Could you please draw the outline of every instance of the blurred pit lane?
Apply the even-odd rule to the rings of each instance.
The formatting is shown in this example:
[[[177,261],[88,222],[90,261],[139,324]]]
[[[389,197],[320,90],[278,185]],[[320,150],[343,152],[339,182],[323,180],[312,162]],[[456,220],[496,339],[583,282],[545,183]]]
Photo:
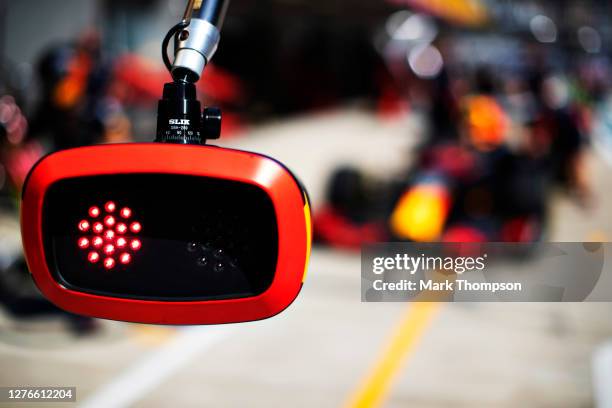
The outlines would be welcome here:
[[[0,317],[0,385],[76,386],[79,405],[104,407],[116,406],[117,402],[136,407],[198,406],[217,407],[340,407],[352,401],[379,358],[402,358],[385,355],[386,346],[413,305],[360,303],[359,253],[341,252],[315,247],[303,291],[287,312],[265,321],[214,327],[162,327],[104,321],[96,335],[76,338],[52,322],[14,322],[4,314]],[[384,407],[486,406],[491,407],[542,406],[570,407],[595,405],[590,361],[597,347],[612,335],[611,305],[606,303],[560,304],[481,304],[444,304],[405,355],[406,360],[392,376],[381,401]],[[249,137],[232,139],[218,144],[266,153],[286,163],[301,178],[311,194],[315,208],[323,199],[324,182],[335,165],[355,163],[381,175],[398,170],[418,138],[420,122],[417,117],[382,123],[374,116],[351,108],[303,117],[251,129]],[[587,213],[566,196],[553,199],[550,241],[607,240],[612,234],[612,219],[606,209],[612,208],[612,179],[608,175],[611,167],[595,154],[589,152],[588,160],[598,204]],[[19,233],[13,221],[0,224],[3,242]]]

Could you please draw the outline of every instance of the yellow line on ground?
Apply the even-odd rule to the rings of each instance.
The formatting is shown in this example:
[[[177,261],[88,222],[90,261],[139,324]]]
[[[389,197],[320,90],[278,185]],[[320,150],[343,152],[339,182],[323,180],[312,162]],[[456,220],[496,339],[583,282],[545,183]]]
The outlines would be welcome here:
[[[608,240],[607,234],[603,231],[599,230],[595,230],[590,233],[586,238],[585,242],[607,242]]]
[[[157,347],[169,341],[177,335],[177,329],[170,326],[160,326],[144,324],[131,324],[129,327],[130,331],[129,332],[131,338],[140,345],[143,345],[149,347]]]
[[[409,307],[392,336],[388,345],[362,384],[350,398],[347,407],[352,408],[367,408],[378,407],[384,402],[393,382],[407,358],[411,354],[428,325],[441,307],[441,303],[423,302],[419,303],[411,303]]]

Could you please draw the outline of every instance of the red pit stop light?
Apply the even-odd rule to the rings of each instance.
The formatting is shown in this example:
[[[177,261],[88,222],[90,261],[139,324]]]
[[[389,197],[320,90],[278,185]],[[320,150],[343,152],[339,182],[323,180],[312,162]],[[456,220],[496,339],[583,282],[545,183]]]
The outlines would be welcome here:
[[[87,260],[93,264],[97,264],[103,258],[102,266],[108,270],[112,269],[117,265],[129,265],[132,259],[131,252],[138,251],[141,247],[141,243],[137,236],[142,228],[141,224],[132,218],[132,210],[128,207],[124,207],[115,214],[117,206],[114,201],[107,201],[101,209],[97,206],[91,206],[88,211],[88,219],[82,219],[77,226],[79,235],[77,246],[82,250],[87,252]],[[103,219],[103,223],[99,223],[98,219]],[[90,228],[93,224],[99,228]]]
[[[309,203],[306,193],[291,173],[277,161],[258,154],[209,146],[152,143],[93,146],[57,152],[41,160],[32,170],[24,186],[21,221],[26,258],[36,284],[47,298],[63,309],[80,314],[117,320],[169,324],[213,324],[263,319],[281,312],[295,299],[301,287],[310,249],[311,232]]]

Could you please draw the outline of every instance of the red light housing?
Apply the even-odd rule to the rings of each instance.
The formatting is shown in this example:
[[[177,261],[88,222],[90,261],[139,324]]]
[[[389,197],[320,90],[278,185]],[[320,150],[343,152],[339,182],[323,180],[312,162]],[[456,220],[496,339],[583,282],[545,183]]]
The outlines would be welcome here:
[[[258,320],[273,316],[288,307],[300,291],[310,249],[310,211],[305,191],[290,172],[275,160],[257,154],[209,146],[165,144],[127,144],[87,147],[57,152],[41,160],[30,172],[23,191],[21,221],[26,259],[34,280],[44,296],[60,307],[71,312],[109,319],[161,324],[211,324]],[[85,232],[79,228],[83,219],[91,225]],[[88,248],[78,246],[80,237],[88,240]],[[107,224],[111,215],[114,222]]]

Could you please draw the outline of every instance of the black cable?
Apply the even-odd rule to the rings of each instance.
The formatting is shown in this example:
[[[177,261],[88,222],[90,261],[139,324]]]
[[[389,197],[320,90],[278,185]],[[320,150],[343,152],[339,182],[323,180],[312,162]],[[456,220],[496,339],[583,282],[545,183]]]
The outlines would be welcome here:
[[[169,44],[170,40],[178,34],[182,30],[189,26],[192,17],[195,0],[188,0],[187,4],[182,20],[170,29],[164,38],[162,42],[162,58],[165,65],[168,71],[171,72],[172,68],[172,63],[169,58],[167,49]]]
[[[162,42],[162,57],[164,64],[170,73],[172,69],[172,63],[168,55],[168,50],[167,50],[170,40],[175,36],[182,30],[189,25],[188,21],[183,20],[171,28],[168,32],[164,38]]]
[[[168,47],[170,40],[174,37],[181,31],[190,25],[192,17],[207,21],[218,28],[220,30],[223,24],[229,3],[229,0],[205,0],[198,8],[194,10],[195,4],[195,0],[189,0],[187,4],[185,12],[181,21],[170,29],[162,41],[162,58],[168,71],[172,73],[172,63],[168,55]]]

